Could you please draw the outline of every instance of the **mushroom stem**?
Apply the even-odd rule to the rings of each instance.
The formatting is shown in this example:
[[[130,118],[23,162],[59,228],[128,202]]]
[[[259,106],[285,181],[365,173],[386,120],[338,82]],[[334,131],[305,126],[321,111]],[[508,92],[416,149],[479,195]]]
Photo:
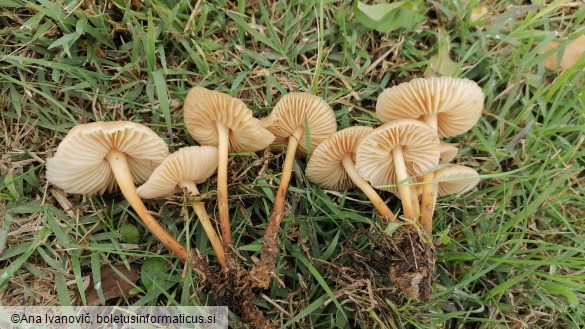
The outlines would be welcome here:
[[[222,268],[226,268],[225,253],[224,248],[221,241],[216,232],[211,222],[203,202],[192,202],[193,207],[205,232],[209,239],[218,261]],[[185,183],[186,182],[179,184],[183,188],[187,188],[188,191],[195,195],[200,194],[196,186],[193,182]]]
[[[137,193],[125,154],[116,150],[112,150],[105,156],[110,165],[121,191],[129,203],[150,231],[166,246],[183,261],[187,261],[189,255],[184,247],[163,227],[151,216],[141,199]]]
[[[278,240],[278,234],[283,215],[285,198],[286,192],[289,185],[298,143],[304,132],[304,127],[300,126],[289,136],[286,155],[281,177],[274,204],[264,236],[264,239],[261,251],[261,259],[253,268],[250,273],[251,280],[255,287],[268,288],[271,278],[271,272],[274,270],[279,247]]]
[[[405,217],[412,220],[416,220],[415,213],[412,200],[411,191],[411,185],[410,187],[407,171],[403,154],[401,147],[397,147],[392,150],[392,154],[394,161],[399,192],[402,204]]]
[[[417,188],[416,186],[412,186],[411,189],[412,204],[413,206],[415,218],[419,218],[420,216],[420,211],[421,213],[419,199],[418,195]]]
[[[228,246],[232,245],[232,238],[229,213],[228,202],[227,168],[229,143],[229,128],[219,122],[216,122],[219,137],[218,148],[218,164],[217,175],[218,207],[220,228],[224,246],[228,247]]]
[[[396,216],[388,207],[375,190],[371,186],[368,182],[359,175],[355,167],[355,163],[349,154],[346,154],[342,160],[342,164],[344,168],[348,175],[356,186],[361,189],[368,198],[372,203],[382,217],[388,222],[395,220]]]
[[[433,183],[434,179],[434,170],[424,175],[423,180],[423,184],[421,202],[421,209],[420,222],[423,227],[428,235],[432,235],[432,223],[434,211],[434,205],[436,200],[435,185],[437,185]],[[424,120],[426,124],[427,124],[437,131],[437,115],[430,115],[428,116],[424,116]]]
[[[428,235],[432,235],[432,220],[434,212],[434,206],[436,198],[435,187],[436,184],[432,183],[434,179],[434,172],[430,172],[432,173],[425,174],[423,178],[423,185],[421,207],[421,211],[420,222],[423,227]]]
[[[434,115],[427,115],[423,116],[423,119],[426,124],[430,126],[436,131],[437,131],[438,125],[438,118],[436,114],[432,114]]]

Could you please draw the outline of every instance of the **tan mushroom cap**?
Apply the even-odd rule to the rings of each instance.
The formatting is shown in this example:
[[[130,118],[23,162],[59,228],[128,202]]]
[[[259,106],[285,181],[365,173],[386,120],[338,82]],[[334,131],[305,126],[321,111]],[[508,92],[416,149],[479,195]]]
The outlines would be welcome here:
[[[306,93],[291,93],[282,97],[278,102],[269,116],[273,123],[268,128],[275,136],[277,141],[285,144],[289,137],[297,128],[305,126],[305,119],[308,124],[308,127],[311,139],[311,147],[313,149],[330,136],[337,130],[337,123],[333,111],[323,99],[317,96]],[[306,131],[299,140],[297,152],[300,155],[307,155],[306,138]]]
[[[401,119],[413,119],[422,120],[424,116],[437,115],[437,132],[442,137],[448,137],[461,134],[472,128],[479,119],[483,109],[484,95],[480,87],[472,80],[447,77],[432,77],[415,79],[387,89],[382,92],[378,98],[376,106],[376,117],[383,122]]]
[[[181,183],[189,183],[198,184],[203,182],[213,175],[217,168],[218,158],[218,151],[216,147],[212,146],[194,146],[183,148],[168,156],[154,171],[149,179],[144,184],[136,189],[141,198],[150,199],[172,195],[179,191]]]
[[[216,122],[220,122],[230,130],[229,143],[229,150],[233,152],[253,151],[257,151],[262,149],[274,141],[274,137],[268,130],[263,127],[258,119],[253,117],[252,113],[242,101],[224,93],[214,91],[201,87],[194,87],[189,92],[184,104],[184,117],[185,125],[188,131],[200,144],[217,146],[219,142],[219,135],[216,126]]]
[[[344,157],[349,154],[355,163],[355,153],[358,146],[364,137],[373,131],[373,128],[364,126],[356,126],[341,130],[332,135],[322,143],[316,147],[306,167],[306,175],[309,180],[325,189],[341,191],[354,187],[355,185],[347,173],[342,163]]]
[[[146,180],[154,170],[165,158],[169,154],[167,146],[163,139],[146,126],[134,122],[122,121],[114,122],[97,122],[78,125],[71,129],[59,145],[54,157],[47,159],[47,180],[65,191],[70,193],[93,194],[113,190],[117,187],[116,180],[109,163],[105,158],[110,151],[116,150],[126,154],[129,167],[135,184],[140,184]]]
[[[356,157],[356,167],[360,175],[374,186],[380,188],[386,185],[393,185],[398,183],[392,154],[394,148],[401,148],[408,176],[412,177],[421,175],[438,165],[440,155],[439,142],[436,132],[428,125],[420,121],[404,119],[390,122],[377,128],[363,139],[357,150]],[[392,187],[387,190],[394,190]]]
[[[545,59],[544,63],[546,68],[550,70],[555,70],[560,69],[561,71],[565,71],[575,64],[579,59],[581,55],[585,53],[585,35],[576,39],[572,42],[568,44],[565,48],[561,59],[559,65],[557,65],[557,56],[561,52],[554,53]],[[543,48],[542,52],[546,52],[554,48],[558,48],[560,44],[556,42],[551,42]]]
[[[273,125],[275,117],[274,119],[274,116],[272,111],[271,113],[270,113],[264,117],[260,118],[259,121],[260,125],[265,128],[269,128]]]
[[[460,165],[451,165],[435,171],[435,181],[438,182],[438,195],[439,197],[451,194],[463,193],[469,191],[479,183],[479,174],[474,169]]]
[[[452,161],[457,156],[459,149],[455,144],[448,143],[443,141],[440,141],[440,162],[443,163],[447,163]]]
[[[269,130],[274,136],[274,133],[277,129],[273,127],[275,119],[273,112],[272,112],[266,116],[259,119],[262,126],[263,127]],[[287,143],[287,139],[278,137],[275,134],[275,138],[274,140],[270,146],[271,150],[277,152],[281,152],[285,147]]]

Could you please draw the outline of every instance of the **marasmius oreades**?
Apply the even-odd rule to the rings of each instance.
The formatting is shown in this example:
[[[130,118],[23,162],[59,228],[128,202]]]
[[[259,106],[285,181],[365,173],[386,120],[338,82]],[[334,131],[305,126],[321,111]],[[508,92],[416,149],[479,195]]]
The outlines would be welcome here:
[[[165,159],[154,171],[148,180],[136,189],[139,196],[145,199],[152,199],[164,197],[172,195],[176,193],[181,189],[185,189],[195,196],[199,194],[196,184],[200,184],[209,178],[216,171],[218,155],[217,148],[212,146],[194,146],[182,148],[168,156]],[[226,264],[225,259],[225,252],[221,241],[217,235],[208,215],[203,202],[194,201],[192,205],[211,244],[220,265],[225,268]]]
[[[260,124],[259,120],[252,116],[252,112],[242,101],[224,93],[214,91],[201,87],[195,87],[190,90],[184,103],[184,119],[187,130],[196,141],[202,145],[218,146],[218,158],[217,181],[219,220],[224,246],[232,246],[232,238],[228,202],[227,165],[229,152],[253,152],[261,150],[274,141],[274,136]]]
[[[270,115],[261,121],[274,134],[277,140],[287,143],[286,154],[279,185],[265,234],[261,252],[261,259],[254,267],[250,273],[253,284],[258,287],[267,288],[271,279],[271,274],[275,268],[279,245],[278,240],[278,233],[284,213],[285,196],[290,181],[294,160],[297,153],[305,155],[334,133],[337,128],[334,113],[327,103],[320,97],[306,93],[297,92],[285,95],[277,103]]]
[[[417,219],[416,189],[412,180],[438,165],[440,156],[439,138],[431,127],[417,120],[403,119],[389,122],[375,129],[363,138],[356,151],[356,167],[360,175],[374,186],[380,188],[397,189],[401,200],[405,217],[413,221]]]
[[[55,154],[52,158],[47,159],[47,181],[59,187],[69,193],[78,193],[87,195],[96,194],[102,194],[106,191],[113,191],[117,186],[140,218],[153,234],[183,261],[187,260],[189,255],[185,248],[163,227],[152,217],[137,193],[135,184],[139,184],[145,181],[169,153],[167,146],[163,139],[146,126],[137,123],[124,121],[98,122],[78,125],[71,129],[59,145]]]

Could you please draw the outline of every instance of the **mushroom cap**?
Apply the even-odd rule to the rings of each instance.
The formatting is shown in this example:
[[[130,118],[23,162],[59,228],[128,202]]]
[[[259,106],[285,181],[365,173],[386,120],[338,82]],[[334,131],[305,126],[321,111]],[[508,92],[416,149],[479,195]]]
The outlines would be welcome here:
[[[47,181],[70,193],[92,194],[115,190],[117,186],[115,177],[109,163],[105,158],[110,151],[115,150],[126,154],[129,168],[135,184],[142,184],[169,153],[165,141],[149,128],[138,123],[126,121],[116,121],[114,122],[97,122],[78,125],[71,129],[58,146],[54,157],[47,159]]]
[[[356,167],[360,175],[375,187],[398,184],[392,151],[398,147],[402,149],[407,175],[412,178],[423,174],[438,165],[440,155],[439,140],[435,131],[425,123],[415,120],[403,119],[387,123],[375,129],[362,140],[357,150],[356,157]],[[395,186],[382,189],[394,190]]]
[[[557,56],[560,52],[555,52],[545,59],[544,63],[546,68],[550,70],[555,70],[560,69],[561,71],[565,71],[576,63],[579,59],[582,54],[585,53],[585,35],[576,39],[567,45],[565,48],[561,59],[559,65],[557,65]],[[545,52],[555,48],[559,47],[559,43],[555,42],[551,42],[543,48],[542,52]]]
[[[272,112],[265,116],[266,117],[259,118],[259,122],[262,127],[264,128],[268,128],[273,125],[274,121],[274,116]]]
[[[195,87],[190,90],[184,103],[184,119],[186,128],[193,138],[203,145],[210,145],[217,146],[219,142],[219,135],[216,126],[216,122],[220,122],[230,130],[229,139],[229,150],[233,152],[256,151],[261,150],[273,142],[274,137],[268,130],[263,127],[258,119],[252,116],[252,112],[242,101],[224,93],[214,91],[201,87]]]
[[[281,143],[286,143],[290,135],[299,127],[304,127],[307,122],[311,140],[311,148],[313,149],[330,136],[337,130],[337,123],[333,111],[323,99],[317,96],[306,93],[299,92],[285,95],[278,101],[270,115],[272,122],[268,129],[276,136],[275,140]],[[306,139],[305,132],[300,139],[298,145],[297,153],[303,156],[307,154]]]
[[[451,194],[455,194],[467,192],[479,183],[479,174],[474,169],[460,165],[450,165],[446,167],[435,171],[435,181],[438,182],[438,195],[439,197]]]
[[[188,182],[189,183],[198,184],[203,182],[209,178],[216,170],[218,165],[218,151],[216,147],[212,146],[193,146],[182,148],[168,156],[154,171],[150,177],[144,184],[137,188],[137,192],[141,198],[148,199],[163,197],[175,194],[180,188],[179,184]]]
[[[459,150],[457,146],[454,144],[449,143],[442,141],[440,141],[440,163],[447,163],[452,161],[457,155]]]
[[[344,129],[333,134],[322,143],[316,147],[306,167],[306,175],[308,179],[323,188],[327,189],[340,191],[354,187],[355,185],[347,173],[342,163],[342,159],[349,154],[355,164],[355,153],[358,146],[364,137],[373,131],[373,128],[364,126],[356,126]]]
[[[472,80],[447,77],[432,77],[415,79],[384,90],[378,98],[376,106],[376,117],[383,122],[401,119],[413,119],[422,120],[424,116],[437,114],[437,132],[442,137],[448,137],[464,133],[473,127],[480,117],[483,107],[484,95],[480,87]]]
[[[274,133],[277,129],[273,127],[275,119],[273,112],[272,112],[266,116],[259,119],[262,126],[268,130],[274,135]],[[285,147],[288,141],[284,138],[280,138],[275,135],[275,140],[271,143],[270,147],[272,151],[277,152],[281,152]]]

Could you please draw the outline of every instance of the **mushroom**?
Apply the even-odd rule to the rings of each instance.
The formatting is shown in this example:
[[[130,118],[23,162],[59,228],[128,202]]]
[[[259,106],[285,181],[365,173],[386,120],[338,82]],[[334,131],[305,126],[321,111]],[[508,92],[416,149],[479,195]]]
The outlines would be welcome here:
[[[472,128],[478,120],[483,109],[484,95],[481,89],[474,81],[449,77],[432,77],[424,79],[416,79],[385,90],[379,97],[376,106],[376,117],[384,122],[400,119],[417,119],[423,121],[436,130],[440,137],[449,137],[463,133]],[[429,172],[423,178],[423,189],[421,207],[421,215],[420,222],[430,236],[432,229],[432,218],[434,211],[433,205],[436,197],[433,193],[434,172]]]
[[[453,144],[442,141],[440,141],[440,163],[446,163],[450,162],[456,157],[459,150],[457,146]]]
[[[138,123],[123,121],[117,122],[97,122],[78,125],[71,129],[59,145],[54,157],[47,159],[47,181],[70,193],[91,194],[101,194],[105,192],[114,190],[116,183],[129,203],[150,231],[184,262],[189,257],[186,249],[159,224],[150,214],[136,191],[135,183],[143,183],[168,154],[168,149],[163,139],[147,127]]]
[[[226,94],[214,91],[201,87],[194,87],[188,93],[184,106],[184,119],[187,130],[193,138],[203,145],[218,146],[218,166],[217,173],[219,220],[224,245],[231,245],[232,241],[228,203],[227,168],[228,152],[258,151],[264,148],[274,141],[274,136],[260,124],[259,120],[253,117],[252,113],[242,101]]]
[[[457,194],[464,193],[470,190],[479,183],[479,174],[474,169],[461,165],[449,165],[436,171],[435,170],[436,194],[440,197],[452,194]]]
[[[151,199],[163,197],[175,194],[178,190],[184,188],[194,195],[199,195],[196,185],[205,181],[214,173],[217,167],[218,152],[216,147],[210,146],[195,146],[191,147],[185,147],[170,155],[156,168],[148,180],[136,189],[139,196],[145,199]],[[192,205],[201,223],[203,228],[209,239],[218,260],[221,266],[225,268],[225,252],[221,241],[217,235],[208,215],[203,202],[193,202]]]
[[[395,215],[368,182],[359,175],[355,166],[355,153],[358,146],[362,140],[366,135],[374,130],[373,128],[364,126],[355,126],[338,131],[335,133],[318,146],[316,147],[307,164],[306,171],[306,177],[313,182],[325,189],[336,190],[345,190],[356,186],[360,188],[369,199],[382,217],[387,221],[391,221],[395,219]]]
[[[437,170],[434,173],[435,182],[434,187],[434,192],[438,197],[447,196],[445,195],[465,193],[474,187],[479,183],[479,176],[477,172],[471,168],[461,165],[449,165]],[[422,186],[419,186],[419,189],[422,193]]]
[[[357,150],[356,157],[356,167],[360,175],[374,186],[394,185],[398,183],[398,189],[402,203],[405,217],[412,220],[416,220],[416,202],[412,194],[417,192],[411,184],[410,178],[424,173],[434,167],[439,163],[440,150],[438,137],[433,129],[424,123],[414,120],[404,119],[390,122],[379,127],[363,138]]]
[[[302,155],[309,153],[309,148],[314,148],[335,132],[337,128],[334,112],[322,98],[306,93],[290,93],[280,99],[271,113],[263,122],[274,135],[276,139],[287,142],[287,149],[280,182],[267,228],[265,232],[260,261],[255,265],[251,272],[251,278],[256,287],[267,288],[270,281],[270,274],[275,267],[278,250],[278,233],[283,216],[285,196],[290,180],[294,159],[297,152]],[[310,139],[305,138],[310,135]]]
[[[472,128],[478,120],[483,109],[484,94],[479,86],[472,80],[447,77],[432,77],[415,79],[384,90],[378,98],[376,106],[376,117],[383,122],[401,119],[415,119],[423,121],[435,129],[440,137],[449,137],[461,134]]]
[[[557,65],[558,52],[554,52],[545,59],[544,64],[547,69],[552,70],[559,70],[564,71],[568,69],[574,65],[585,51],[585,34],[570,43],[565,47],[559,64]],[[543,48],[542,52],[546,52],[555,48],[559,48],[559,43],[555,42],[551,42]]]

